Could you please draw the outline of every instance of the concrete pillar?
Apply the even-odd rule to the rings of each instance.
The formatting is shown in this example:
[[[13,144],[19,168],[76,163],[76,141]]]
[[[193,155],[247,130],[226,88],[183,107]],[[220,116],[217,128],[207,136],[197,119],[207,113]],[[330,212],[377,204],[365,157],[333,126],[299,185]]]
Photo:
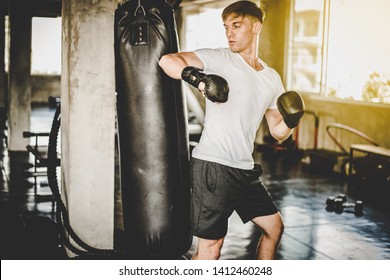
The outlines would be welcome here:
[[[10,151],[25,151],[28,143],[29,139],[22,137],[22,132],[30,129],[31,103],[31,85],[30,80],[31,58],[31,31],[32,21],[29,12],[31,10],[28,6],[30,1],[26,0],[14,0],[9,2],[10,24],[10,46],[9,69],[9,129],[8,146]]]
[[[265,10],[266,16],[260,36],[259,49],[259,56],[264,59],[267,64],[275,69],[280,75],[284,83],[285,81],[285,59],[286,43],[288,39],[288,31],[289,11],[291,3],[291,0],[261,0],[261,7]]]
[[[100,0],[89,1],[69,0],[62,0],[62,65],[61,88],[61,124],[62,142],[61,146],[62,192],[63,200],[66,202],[72,228],[83,241],[96,248],[108,249],[113,247],[114,212],[115,122],[115,82],[114,59],[114,11],[117,7],[116,1]]]

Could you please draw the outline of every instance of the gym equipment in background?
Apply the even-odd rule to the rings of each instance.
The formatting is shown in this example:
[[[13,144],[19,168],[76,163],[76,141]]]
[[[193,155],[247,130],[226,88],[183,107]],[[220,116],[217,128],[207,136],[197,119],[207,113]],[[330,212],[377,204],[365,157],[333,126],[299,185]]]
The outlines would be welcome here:
[[[326,205],[327,205],[326,209],[331,212],[333,211],[340,214],[346,210],[350,208],[354,208],[353,213],[357,216],[362,216],[363,214],[364,205],[363,201],[357,199],[355,203],[353,203],[347,202],[347,198],[345,194],[340,194],[335,197],[333,196],[328,197],[326,201]]]
[[[314,113],[315,121],[315,133],[314,137],[315,141],[315,145],[313,149],[305,150],[305,155],[302,159],[302,162],[308,164],[312,170],[320,172],[330,173],[334,172],[346,175],[348,169],[349,153],[348,149],[343,146],[336,138],[332,131],[336,129],[337,130],[343,130],[358,136],[373,145],[377,146],[379,145],[373,141],[370,137],[354,128],[343,124],[337,123],[329,123],[326,127],[326,131],[328,135],[331,139],[341,151],[336,151],[320,148],[317,147],[318,131],[318,125],[319,121],[317,116]]]

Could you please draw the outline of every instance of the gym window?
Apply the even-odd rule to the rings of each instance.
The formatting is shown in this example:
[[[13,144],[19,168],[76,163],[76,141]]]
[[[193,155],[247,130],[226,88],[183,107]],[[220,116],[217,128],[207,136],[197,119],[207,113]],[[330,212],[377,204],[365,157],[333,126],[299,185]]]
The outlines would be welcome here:
[[[32,17],[32,25],[31,68],[31,74],[52,74],[56,75],[61,73],[61,17],[54,18]]]
[[[61,73],[61,17],[54,18],[32,17],[31,48],[31,74],[40,74],[57,75]],[[4,58],[5,66],[5,71],[8,72],[9,62],[9,48],[10,44],[9,31],[9,17],[5,15],[5,54]]]
[[[238,0],[233,0],[211,1],[208,2],[200,0],[199,0],[185,2],[184,0],[181,5],[183,22],[182,29],[180,33],[180,45],[182,51],[192,51],[201,48],[207,48],[228,47],[228,45],[221,15],[224,8],[230,4]],[[261,1],[252,1],[258,4]]]
[[[287,87],[302,92],[318,94],[323,96],[362,101],[385,103],[390,103],[390,51],[390,30],[386,27],[390,25],[388,14],[390,7],[390,2],[382,0],[331,0],[292,0],[291,7],[290,30],[288,44],[288,51]]]

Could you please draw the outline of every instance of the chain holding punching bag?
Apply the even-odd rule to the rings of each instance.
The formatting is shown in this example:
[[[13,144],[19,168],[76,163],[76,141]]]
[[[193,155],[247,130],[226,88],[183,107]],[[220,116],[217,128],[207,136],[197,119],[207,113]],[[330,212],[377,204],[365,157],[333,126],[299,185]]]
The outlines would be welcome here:
[[[119,145],[120,149],[121,176],[125,245],[127,257],[135,259],[174,259],[180,257],[190,248],[192,241],[190,221],[189,151],[187,125],[187,117],[185,100],[182,94],[180,82],[169,78],[158,65],[159,59],[165,54],[178,51],[177,35],[172,7],[163,0],[129,0],[115,10],[115,59]]]

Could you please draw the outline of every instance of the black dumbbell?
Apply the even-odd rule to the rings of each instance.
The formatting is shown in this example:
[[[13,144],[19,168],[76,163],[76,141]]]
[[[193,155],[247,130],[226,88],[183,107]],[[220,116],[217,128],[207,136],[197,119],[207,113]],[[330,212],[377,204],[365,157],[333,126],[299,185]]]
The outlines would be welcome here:
[[[358,216],[361,216],[363,213],[364,206],[363,201],[359,200],[358,199],[355,203],[351,203],[338,201],[335,201],[335,212],[337,213],[341,213],[343,212],[345,208],[354,208],[354,214]]]
[[[326,209],[329,211],[334,211],[336,203],[345,203],[347,202],[347,198],[345,194],[338,194],[336,197],[332,196],[328,197],[326,201]]]

